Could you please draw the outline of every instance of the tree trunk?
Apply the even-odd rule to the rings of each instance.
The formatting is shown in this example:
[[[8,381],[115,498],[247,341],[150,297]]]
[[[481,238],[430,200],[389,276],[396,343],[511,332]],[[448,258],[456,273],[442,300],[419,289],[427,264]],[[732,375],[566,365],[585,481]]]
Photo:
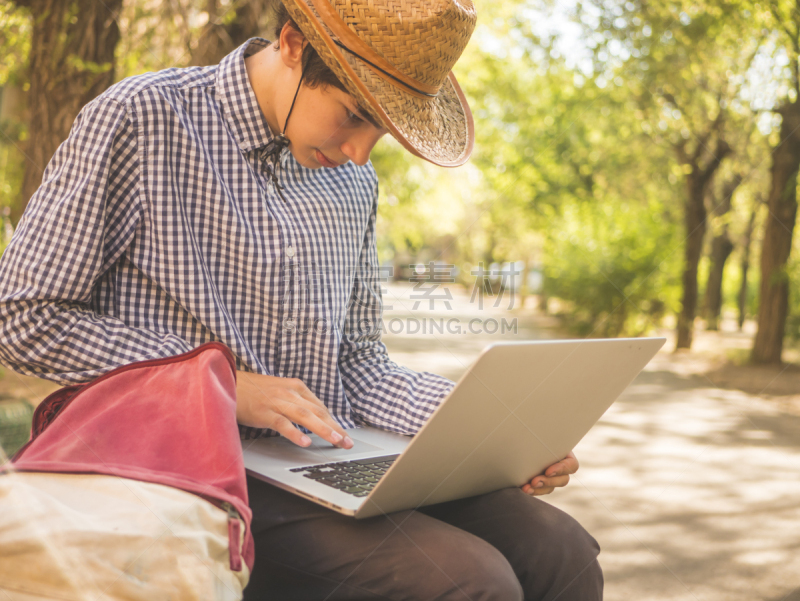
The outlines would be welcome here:
[[[781,358],[785,324],[788,312],[789,284],[786,268],[791,249],[793,232],[797,213],[797,180],[800,161],[800,99],[781,108],[782,121],[780,133],[780,142],[772,151],[771,185],[767,204],[769,213],[766,218],[761,254],[761,275],[758,317],[758,327],[751,356],[752,362],[760,364],[781,364]]]
[[[708,277],[704,302],[704,311],[707,322],[707,330],[718,331],[722,304],[722,289],[725,264],[734,247],[729,235],[729,229],[725,217],[730,211],[732,207],[732,197],[743,180],[743,175],[736,173],[724,183],[720,191],[720,197],[714,200],[712,212],[714,216],[716,234],[712,240],[710,256],[711,263]],[[720,230],[720,220],[722,224]]]
[[[232,19],[228,13],[220,14],[220,8],[216,0],[207,0],[206,7],[209,17],[209,21],[200,37],[191,57],[191,65],[204,66],[217,64],[224,57],[251,37],[258,36],[260,32],[259,27],[266,4],[263,0],[241,0],[228,9],[236,11]]]
[[[707,329],[715,331],[719,329],[719,320],[722,303],[722,290],[723,276],[725,264],[734,247],[729,237],[727,225],[720,234],[712,240],[710,257],[711,264],[707,282],[705,301],[705,310],[707,322]]]
[[[114,51],[120,35],[116,19],[123,0],[16,0],[17,5],[29,7],[32,14],[32,31],[28,70],[30,87],[27,97],[28,115],[28,139],[25,150],[28,159],[19,201],[12,209],[11,218],[14,223],[18,222],[27,203],[41,183],[44,170],[57,148],[68,135],[73,122],[81,108],[114,82]]]
[[[542,314],[547,315],[549,314],[549,297],[544,291],[540,293],[538,303],[538,309]]]
[[[743,328],[743,324],[746,318],[748,293],[748,275],[750,260],[750,251],[755,222],[760,204],[758,200],[752,210],[745,233],[742,246],[741,267],[741,283],[738,298],[738,328],[740,332]]]
[[[687,176],[687,195],[685,205],[685,215],[686,237],[684,259],[682,308],[677,321],[676,350],[691,347],[698,295],[697,270],[702,251],[704,238],[707,227],[705,201],[706,192],[715,173],[722,161],[731,151],[730,146],[722,139],[718,137],[715,151],[710,157],[706,166],[701,168],[699,164],[699,156],[704,147],[699,146],[690,162],[692,169]],[[683,163],[687,164],[682,148],[679,148],[679,156],[684,158]]]
[[[706,229],[705,186],[701,171],[695,167],[692,172],[687,175],[687,195],[685,205],[685,218],[686,236],[682,282],[683,288],[682,309],[678,317],[676,349],[691,348],[693,332],[693,326],[696,312],[698,292],[697,272]]]

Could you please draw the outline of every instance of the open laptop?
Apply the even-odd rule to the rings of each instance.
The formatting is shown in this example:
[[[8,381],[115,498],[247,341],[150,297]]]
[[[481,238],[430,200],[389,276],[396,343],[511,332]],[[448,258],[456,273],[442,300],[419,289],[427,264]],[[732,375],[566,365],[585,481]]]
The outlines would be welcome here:
[[[521,485],[567,455],[664,344],[664,338],[511,342],[492,345],[486,348],[414,438],[367,427],[347,430],[355,445],[350,449],[340,449],[313,434],[311,447],[302,448],[282,437],[243,442],[245,468],[251,475],[344,514],[362,518],[463,498]]]

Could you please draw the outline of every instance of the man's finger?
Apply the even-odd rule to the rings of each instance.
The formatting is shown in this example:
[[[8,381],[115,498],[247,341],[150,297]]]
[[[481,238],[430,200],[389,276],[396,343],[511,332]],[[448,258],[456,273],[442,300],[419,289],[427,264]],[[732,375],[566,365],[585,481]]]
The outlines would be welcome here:
[[[579,464],[577,459],[573,453],[569,453],[563,460],[547,468],[546,472],[546,476],[551,477],[576,473],[579,467]]]
[[[529,484],[527,484],[522,487],[523,492],[531,496],[539,496],[552,493],[554,491],[554,487],[547,487],[535,488]]]
[[[308,388],[299,378],[280,378],[272,376],[239,372],[241,377],[237,387],[237,419],[247,425],[272,428],[300,446],[308,446],[312,441],[293,425],[299,424],[332,444],[349,449],[353,447],[353,442],[342,427],[335,421],[326,407]]]
[[[295,426],[292,419],[280,414],[276,413],[268,427],[275,430],[292,442],[302,447],[307,447],[312,444],[312,440]],[[340,443],[345,439],[342,436],[330,429],[327,429],[327,436],[322,433],[326,428],[317,426],[314,430],[307,425],[302,424],[317,435],[335,444],[334,439]],[[349,439],[350,448],[353,442]]]
[[[314,404],[327,410],[327,409],[323,402],[315,395],[314,395],[303,381],[299,379],[292,379],[293,389],[298,395]]]
[[[344,430],[327,414],[326,418],[320,418],[314,410],[313,406],[305,406],[301,403],[286,401],[279,406],[280,413],[285,416],[291,421],[306,428],[332,444],[348,448],[352,447],[353,443]]]
[[[323,423],[329,427],[331,431],[329,435],[323,435],[314,430],[313,431],[325,439],[334,444],[350,449],[353,445],[352,439],[350,439],[345,430],[334,419],[326,407],[320,402],[319,407],[312,403],[309,408],[312,413]],[[304,401],[300,401],[301,406]]]
[[[308,447],[312,442],[310,438],[304,434],[288,419],[284,416],[279,414],[274,414],[273,418],[269,422],[268,427],[274,430],[292,442],[302,447]]]
[[[332,436],[322,435],[313,430],[316,433],[333,444],[336,444],[345,448],[351,448],[354,444],[345,431],[333,418],[324,403],[315,396],[301,382],[301,387],[295,388],[294,392],[297,396],[296,403],[301,406],[305,406],[306,403],[310,404],[310,408],[318,418],[329,425],[332,431]],[[311,428],[303,423],[303,426]]]
[[[531,480],[530,484],[533,488],[552,487],[562,487],[567,485],[571,477],[567,474],[562,476],[553,477],[551,478],[539,476]]]

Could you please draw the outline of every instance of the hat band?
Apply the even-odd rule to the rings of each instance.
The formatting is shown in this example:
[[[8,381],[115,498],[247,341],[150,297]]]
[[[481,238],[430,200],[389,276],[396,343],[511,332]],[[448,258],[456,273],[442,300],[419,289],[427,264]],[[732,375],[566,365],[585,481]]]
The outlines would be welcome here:
[[[375,70],[379,71],[396,82],[402,85],[410,90],[426,97],[435,98],[437,94],[423,91],[403,81],[399,78],[384,70],[367,59],[352,50],[337,40],[334,40],[334,43],[341,48],[366,63]]]
[[[409,90],[427,97],[436,97],[441,86],[434,86],[422,83],[406,75],[377,53],[354,32],[347,25],[328,0],[309,0],[323,23],[338,39],[333,41],[338,45],[357,57],[378,71],[382,78],[393,83],[400,83]],[[304,4],[302,0],[299,4]]]

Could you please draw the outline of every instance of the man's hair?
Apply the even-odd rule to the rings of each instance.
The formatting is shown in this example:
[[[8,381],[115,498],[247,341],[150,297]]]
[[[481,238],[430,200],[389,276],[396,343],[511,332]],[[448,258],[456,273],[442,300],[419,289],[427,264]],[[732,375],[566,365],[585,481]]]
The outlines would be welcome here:
[[[316,88],[320,86],[332,86],[349,94],[349,92],[330,68],[326,65],[317,52],[310,43],[305,46],[302,59],[303,63],[303,83],[310,88]],[[283,3],[277,0],[274,11],[274,21],[275,51],[280,50],[280,35],[283,28],[287,23],[295,31],[303,33],[291,17]],[[358,104],[360,115],[375,127],[383,127],[364,107]]]
[[[303,52],[303,81],[309,88],[316,88],[320,86],[332,86],[347,92],[345,87],[330,68],[325,64],[311,44],[307,44]],[[279,40],[282,29],[288,23],[291,28],[302,33],[300,29],[291,17],[283,3],[278,0],[275,7],[275,26],[274,30],[275,50],[279,50]]]

